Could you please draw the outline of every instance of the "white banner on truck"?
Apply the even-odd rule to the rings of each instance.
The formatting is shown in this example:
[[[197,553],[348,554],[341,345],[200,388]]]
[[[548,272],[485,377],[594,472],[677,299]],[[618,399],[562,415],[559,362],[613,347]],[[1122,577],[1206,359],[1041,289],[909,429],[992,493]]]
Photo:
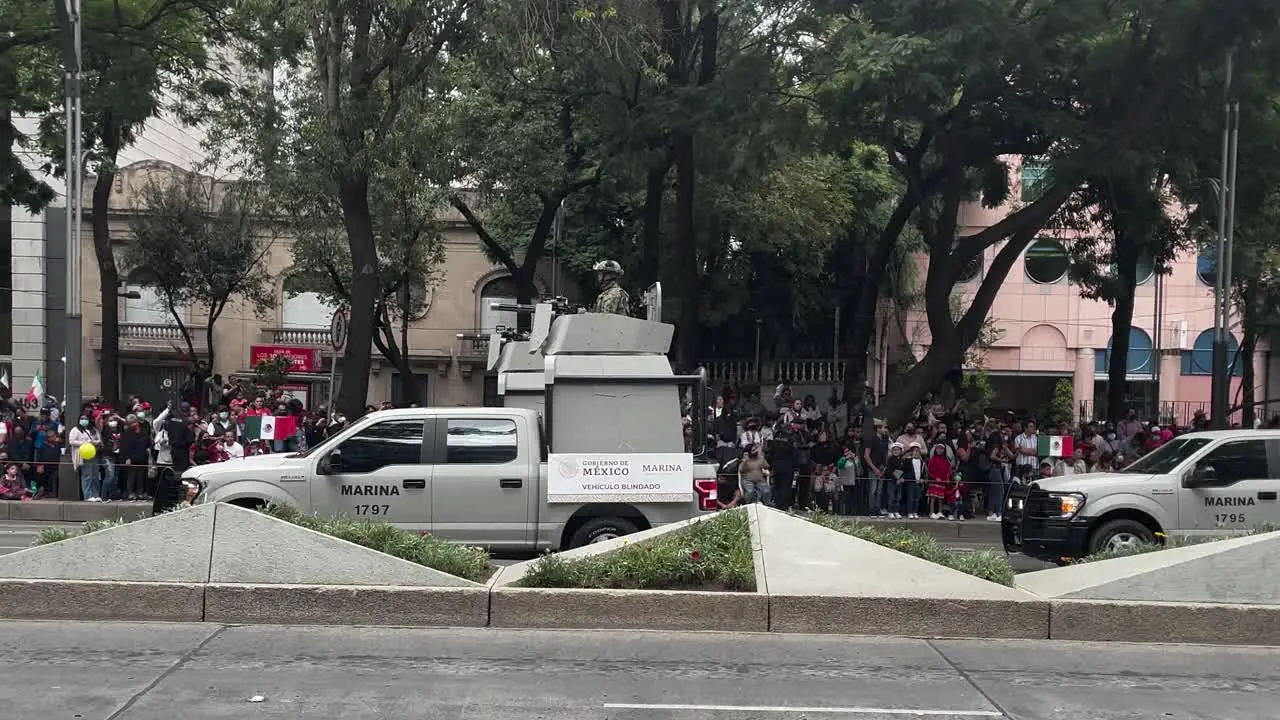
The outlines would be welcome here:
[[[693,458],[691,454],[669,453],[645,453],[641,454],[550,454],[548,461],[548,497],[554,501],[555,496],[602,496],[671,495],[692,496]]]

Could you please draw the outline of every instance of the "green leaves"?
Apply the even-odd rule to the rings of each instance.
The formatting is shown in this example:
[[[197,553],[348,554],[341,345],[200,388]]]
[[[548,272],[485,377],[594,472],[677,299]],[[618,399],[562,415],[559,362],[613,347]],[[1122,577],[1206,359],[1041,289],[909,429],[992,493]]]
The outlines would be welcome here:
[[[262,214],[262,207],[253,202],[254,188],[215,183],[210,179],[192,175],[151,182],[143,191],[144,204],[130,222],[132,237],[123,250],[124,269],[138,279],[138,284],[153,288],[172,311],[195,306],[205,313],[208,327],[213,325],[234,298],[242,302],[253,312],[261,316],[275,306],[274,278],[265,270],[265,259],[271,247],[273,230]]]

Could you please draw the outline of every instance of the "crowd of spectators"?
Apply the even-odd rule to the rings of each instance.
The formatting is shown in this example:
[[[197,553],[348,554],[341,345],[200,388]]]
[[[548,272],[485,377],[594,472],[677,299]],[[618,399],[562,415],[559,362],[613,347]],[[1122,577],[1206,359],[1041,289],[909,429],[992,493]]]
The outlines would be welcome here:
[[[998,418],[970,416],[963,399],[946,405],[931,393],[925,396],[907,421],[892,428],[876,417],[872,393],[850,404],[833,392],[823,403],[811,394],[798,399],[785,381],[776,387],[771,408],[764,405],[756,393],[726,386],[708,413],[711,443],[721,467],[719,501],[724,508],[755,500],[783,509],[811,509],[847,515],[963,520],[980,518],[999,522],[1004,498],[1013,483],[1030,482],[1036,478],[1118,470],[1180,434],[1208,428],[1209,419],[1200,411],[1186,427],[1145,421],[1133,409],[1120,421],[1060,422],[1007,413]],[[864,418],[874,427],[869,440],[864,439]],[[1280,426],[1280,416],[1267,423],[1268,427]]]
[[[0,499],[27,500],[59,497],[59,470],[70,465],[79,484],[77,498],[89,502],[154,499],[160,479],[171,471],[179,475],[191,465],[218,462],[250,455],[303,450],[345,427],[346,417],[329,413],[324,405],[308,410],[302,402],[283,393],[230,382],[215,376],[204,387],[187,385],[161,404],[133,395],[117,406],[95,398],[85,403],[76,417],[68,418],[59,407],[44,407],[32,412],[10,401],[0,411]],[[268,441],[252,434],[265,423],[250,421],[253,417],[272,418],[270,426],[281,429]]]

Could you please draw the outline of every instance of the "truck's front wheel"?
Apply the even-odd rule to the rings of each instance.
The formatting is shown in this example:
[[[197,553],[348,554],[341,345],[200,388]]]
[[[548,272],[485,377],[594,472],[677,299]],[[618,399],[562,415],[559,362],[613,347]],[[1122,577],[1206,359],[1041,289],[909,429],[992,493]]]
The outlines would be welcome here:
[[[609,517],[592,519],[583,524],[571,537],[567,550],[595,543],[602,542],[633,533],[638,531],[638,527],[626,519]]]
[[[1096,554],[1102,552],[1121,552],[1134,549],[1138,546],[1146,544],[1154,544],[1156,539],[1151,530],[1145,525],[1135,520],[1125,518],[1121,518],[1103,523],[1093,534],[1089,543],[1089,554]]]

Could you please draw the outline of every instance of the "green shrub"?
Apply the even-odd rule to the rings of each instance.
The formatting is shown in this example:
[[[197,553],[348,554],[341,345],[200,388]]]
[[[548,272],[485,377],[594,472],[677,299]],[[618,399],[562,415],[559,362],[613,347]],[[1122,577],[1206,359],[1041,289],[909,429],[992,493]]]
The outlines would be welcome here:
[[[484,582],[492,572],[489,553],[482,548],[451,543],[432,536],[403,530],[384,522],[320,517],[306,514],[291,506],[269,504],[262,512],[278,519],[414,563],[472,581]]]
[[[567,560],[562,555],[548,554],[541,557],[518,584],[523,587],[621,589],[670,589],[755,591],[754,563],[746,510],[734,510],[720,513],[668,534],[628,544],[609,553]]]
[[[40,529],[31,546],[38,546],[55,543],[75,537],[83,533],[80,531],[75,531],[60,527],[46,527]]]
[[[809,520],[825,527],[968,574],[993,582],[1008,586],[1013,586],[1015,574],[1004,553],[993,550],[973,552],[961,552],[945,547],[930,535],[922,534],[900,526],[875,526],[820,513],[804,516]]]

